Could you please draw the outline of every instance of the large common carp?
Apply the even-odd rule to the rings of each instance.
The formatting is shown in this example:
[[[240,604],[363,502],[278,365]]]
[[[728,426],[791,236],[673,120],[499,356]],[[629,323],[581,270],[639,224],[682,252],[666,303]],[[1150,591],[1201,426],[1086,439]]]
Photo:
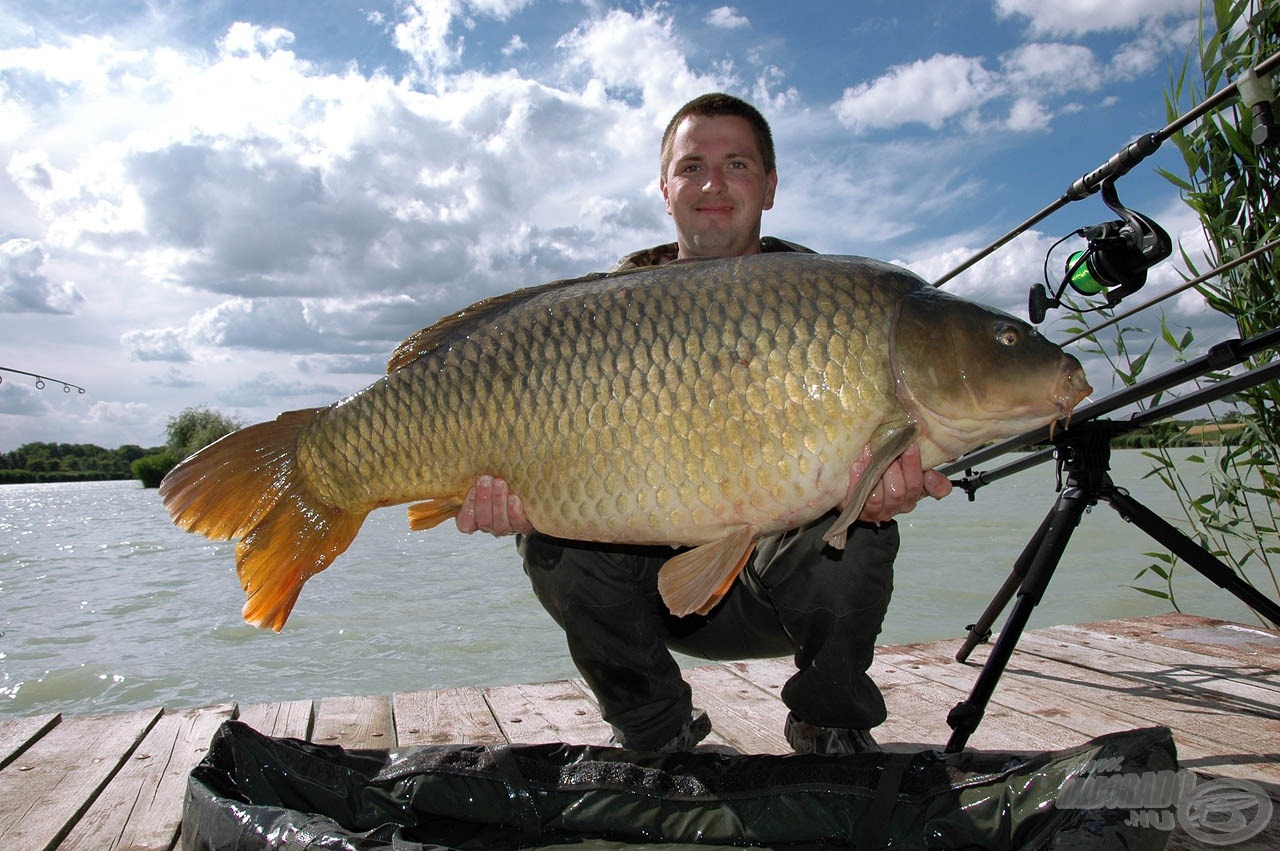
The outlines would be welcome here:
[[[543,533],[570,539],[693,547],[665,563],[659,589],[674,614],[709,611],[742,569],[758,537],[811,522],[851,497],[825,538],[839,547],[876,480],[895,457],[916,441],[927,469],[986,442],[1017,434],[1065,415],[1091,390],[1077,361],[1015,317],[942,293],[902,268],[863,258],[778,253],[686,262],[617,275],[548,284],[480,302],[413,335],[391,357],[386,377],[329,407],[295,411],[233,433],[182,462],[166,477],[159,490],[176,524],[215,539],[239,538],[236,567],[247,594],[244,619],[279,631],[305,582],[346,549],[371,509],[409,502],[410,528],[423,530],[455,516],[478,474],[501,476],[522,499],[528,519]],[[875,451],[869,467],[850,495],[851,468],[869,442]]]

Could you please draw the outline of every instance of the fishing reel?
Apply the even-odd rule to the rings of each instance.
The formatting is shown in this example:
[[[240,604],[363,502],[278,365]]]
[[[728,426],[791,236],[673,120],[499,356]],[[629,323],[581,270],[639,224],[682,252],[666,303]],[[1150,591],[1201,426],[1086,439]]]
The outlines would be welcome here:
[[[1068,286],[1085,298],[1104,294],[1106,304],[1093,310],[1113,307],[1145,284],[1148,268],[1167,258],[1173,252],[1170,236],[1150,218],[1125,207],[1118,198],[1113,178],[1101,183],[1100,192],[1105,204],[1122,218],[1077,230],[1072,235],[1083,237],[1087,242],[1086,248],[1072,253],[1067,259],[1063,276],[1051,297],[1047,285],[1049,255],[1066,237],[1050,248],[1045,260],[1045,284],[1036,284],[1031,288],[1028,306],[1030,320],[1034,325],[1042,322],[1050,309],[1060,307],[1063,294]]]

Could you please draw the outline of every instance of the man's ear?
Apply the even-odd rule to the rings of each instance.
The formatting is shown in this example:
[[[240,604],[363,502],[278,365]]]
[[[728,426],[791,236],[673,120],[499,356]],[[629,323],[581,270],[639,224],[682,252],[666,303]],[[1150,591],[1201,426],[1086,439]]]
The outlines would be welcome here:
[[[762,210],[770,210],[774,203],[774,198],[778,180],[776,168],[768,174],[766,178],[766,187],[762,206]]]
[[[671,202],[668,193],[667,181],[665,177],[660,177],[659,184],[661,193],[664,199],[667,214],[672,216]]]

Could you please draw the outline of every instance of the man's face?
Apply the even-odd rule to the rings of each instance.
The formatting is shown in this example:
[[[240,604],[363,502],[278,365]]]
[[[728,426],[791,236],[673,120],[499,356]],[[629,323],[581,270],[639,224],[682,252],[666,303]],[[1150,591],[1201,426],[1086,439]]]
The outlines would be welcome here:
[[[660,184],[668,212],[675,220],[680,257],[736,256],[758,252],[762,211],[772,208],[777,179],[776,172],[767,172],[751,126],[745,119],[735,116],[709,116],[691,115],[682,120],[672,138],[671,158]]]

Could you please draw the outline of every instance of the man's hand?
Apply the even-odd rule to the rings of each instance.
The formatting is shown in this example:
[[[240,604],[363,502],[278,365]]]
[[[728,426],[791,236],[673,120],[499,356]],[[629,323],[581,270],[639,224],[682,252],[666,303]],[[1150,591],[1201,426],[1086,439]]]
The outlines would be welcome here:
[[[863,507],[858,519],[865,522],[879,523],[888,521],[898,514],[911,512],[925,495],[938,500],[946,496],[952,491],[952,484],[946,477],[934,470],[922,471],[919,446],[914,444],[890,465],[872,491]],[[872,458],[872,451],[870,445],[864,447],[863,456],[855,463],[851,472],[849,490],[850,494]]]
[[[465,497],[463,505],[455,519],[458,530],[467,534],[482,531],[498,536],[529,533],[535,530],[524,514],[523,505],[518,496],[509,491],[508,485],[504,479],[490,476],[480,476]]]

